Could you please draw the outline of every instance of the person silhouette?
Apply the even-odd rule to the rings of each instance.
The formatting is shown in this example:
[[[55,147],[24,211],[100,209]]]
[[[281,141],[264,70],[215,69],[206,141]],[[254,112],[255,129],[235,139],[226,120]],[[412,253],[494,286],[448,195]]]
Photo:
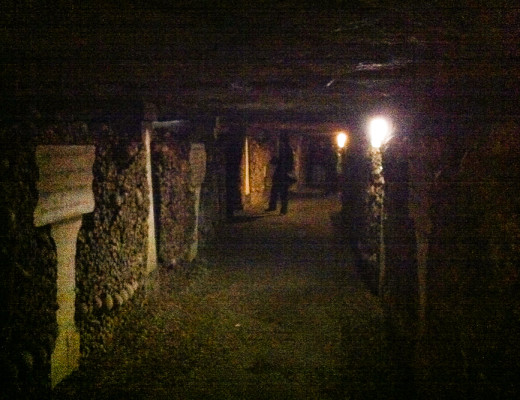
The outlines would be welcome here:
[[[269,201],[269,205],[266,211],[276,211],[278,199],[280,199],[281,205],[280,215],[286,215],[288,211],[288,192],[291,184],[295,183],[295,179],[290,176],[294,167],[294,158],[292,149],[289,143],[289,139],[287,134],[282,134],[280,137],[280,142],[278,156],[271,161],[275,164],[275,170],[272,179],[272,184]]]

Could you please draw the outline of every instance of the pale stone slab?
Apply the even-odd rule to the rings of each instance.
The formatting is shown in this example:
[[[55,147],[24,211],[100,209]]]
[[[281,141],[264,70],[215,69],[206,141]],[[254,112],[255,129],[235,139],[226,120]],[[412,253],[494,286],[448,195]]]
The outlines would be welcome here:
[[[190,251],[188,256],[190,261],[196,258],[198,251],[198,225],[200,204],[201,186],[205,178],[206,170],[206,153],[204,143],[192,143],[189,156],[191,176],[191,182],[190,182],[194,192],[194,203],[195,223]]]
[[[51,233],[56,245],[58,262],[57,285],[57,297],[58,309],[56,312],[58,327],[58,334],[54,350],[51,356],[51,386],[53,387],[77,368],[79,363],[80,353],[80,335],[76,328],[74,319],[75,311],[75,266],[76,244],[77,236],[82,222],[81,217],[53,224],[51,228]]]
[[[39,180],[37,184],[39,195],[38,203],[34,213],[34,226],[42,226],[59,221],[76,217],[93,211],[95,203],[92,188],[92,167],[95,156],[95,146],[38,146],[36,152],[36,159],[39,170]]]
[[[190,247],[190,251],[188,257],[189,261],[193,260],[197,257],[198,251],[199,235],[198,230],[199,222],[198,224],[199,217],[201,186],[197,186],[194,193],[195,197],[194,202],[195,220],[195,224],[192,237],[192,241]]]
[[[151,150],[151,128],[143,124],[143,138],[145,146],[146,158],[146,172],[147,176],[149,205],[148,220],[148,232],[147,255],[147,262],[146,271],[148,274],[157,268],[157,254],[155,232],[154,202],[153,189],[152,173]]]
[[[51,223],[51,235],[56,245],[57,257],[57,300],[58,308],[56,312],[58,331],[55,345],[51,357],[51,386],[53,387],[78,367],[80,355],[80,335],[75,326],[75,264],[77,236],[82,222],[82,214],[93,212],[95,204],[92,189],[93,174],[92,169],[95,157],[95,146],[38,146],[36,152],[36,159],[39,170],[39,179],[37,186],[39,197],[34,214],[34,226],[43,226]]]
[[[191,176],[191,183],[192,187],[196,187],[202,185],[205,178],[206,170],[206,156],[205,145],[202,143],[192,143],[191,146],[189,157]]]

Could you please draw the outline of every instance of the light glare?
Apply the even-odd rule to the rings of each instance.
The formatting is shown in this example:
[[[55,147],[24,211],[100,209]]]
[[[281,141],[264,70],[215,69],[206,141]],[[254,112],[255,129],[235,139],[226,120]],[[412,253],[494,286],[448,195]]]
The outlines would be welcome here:
[[[345,147],[347,140],[347,135],[343,132],[339,132],[336,137],[337,146],[341,149]]]
[[[386,143],[389,138],[390,132],[390,125],[388,121],[384,118],[380,117],[376,117],[371,120],[369,124],[369,131],[370,139],[372,147],[376,148],[380,148],[384,144]]]

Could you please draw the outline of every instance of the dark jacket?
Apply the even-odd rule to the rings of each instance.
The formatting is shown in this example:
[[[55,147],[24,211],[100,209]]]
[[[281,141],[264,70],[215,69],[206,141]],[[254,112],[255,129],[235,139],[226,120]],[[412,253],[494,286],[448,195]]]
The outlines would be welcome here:
[[[294,167],[294,158],[292,150],[288,143],[282,143],[279,150],[279,155],[276,161],[276,166],[275,171],[273,176],[273,180],[282,183],[294,183],[293,179],[288,176],[293,171]]]

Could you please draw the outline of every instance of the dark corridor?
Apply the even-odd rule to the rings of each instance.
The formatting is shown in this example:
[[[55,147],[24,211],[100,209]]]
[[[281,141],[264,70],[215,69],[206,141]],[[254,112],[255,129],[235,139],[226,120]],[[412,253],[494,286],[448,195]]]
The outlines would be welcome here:
[[[252,211],[236,216],[233,222],[225,224],[217,236],[219,241],[204,250],[204,262],[186,275],[180,266],[164,280],[160,296],[147,309],[154,316],[146,322],[125,325],[120,336],[103,359],[90,360],[77,372],[57,387],[53,399],[152,399],[345,399],[402,398],[397,392],[403,388],[399,371],[390,356],[388,339],[384,329],[384,314],[378,299],[367,291],[354,272],[341,238],[333,228],[330,217],[341,208],[336,195],[324,197],[320,192],[309,192],[291,197],[291,212],[285,216]]]
[[[298,0],[175,0],[119,1],[97,0],[23,1],[5,0],[0,7],[3,91],[0,124],[0,221],[2,322],[0,367],[4,372],[0,398],[171,399],[341,398],[494,399],[519,398],[520,342],[520,122],[520,11],[517,0],[476,1]],[[312,189],[291,198],[287,217],[264,213],[277,134],[291,134],[295,153],[296,191],[311,185]],[[63,199],[49,221],[35,218],[43,209],[41,199]],[[348,139],[344,147],[330,140],[342,131]],[[386,120],[385,138],[370,128]],[[79,200],[78,210],[68,200]]]

